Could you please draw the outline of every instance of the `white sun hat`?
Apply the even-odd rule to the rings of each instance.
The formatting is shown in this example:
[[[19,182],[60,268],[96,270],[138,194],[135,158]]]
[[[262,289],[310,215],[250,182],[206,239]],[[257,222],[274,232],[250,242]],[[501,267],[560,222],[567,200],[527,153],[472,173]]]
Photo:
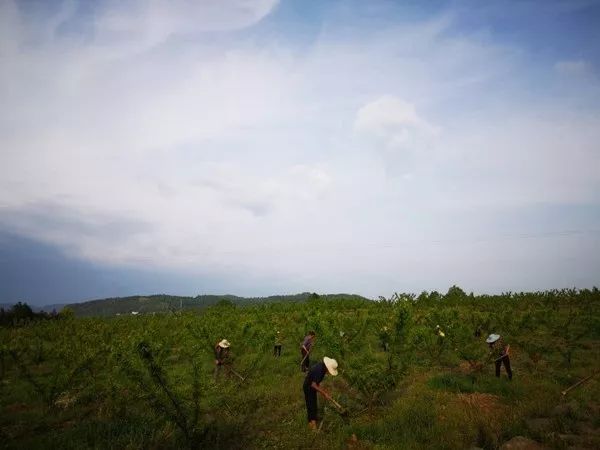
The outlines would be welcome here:
[[[332,376],[336,376],[338,373],[338,364],[336,360],[324,356],[323,361],[328,371]]]
[[[490,334],[486,340],[487,343],[493,343],[497,341],[500,337],[500,335],[498,334]]]
[[[230,347],[230,344],[228,340],[224,339],[220,341],[218,345],[223,348],[227,348]]]

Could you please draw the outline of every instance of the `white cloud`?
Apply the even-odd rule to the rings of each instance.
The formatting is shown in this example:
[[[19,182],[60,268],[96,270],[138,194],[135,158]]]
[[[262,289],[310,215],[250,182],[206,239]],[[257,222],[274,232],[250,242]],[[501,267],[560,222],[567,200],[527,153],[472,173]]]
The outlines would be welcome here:
[[[242,167],[221,164],[217,164],[205,175],[193,184],[201,189],[206,189],[216,194],[223,203],[244,209],[258,216],[266,215],[278,210],[289,208],[300,208],[302,202],[314,201],[326,193],[332,182],[331,177],[327,170],[319,165],[295,165],[288,168],[281,173],[264,177],[245,172]]]
[[[598,113],[569,110],[553,96],[541,106],[527,98],[522,50],[497,46],[469,35],[457,36],[450,33],[451,17],[367,33],[355,40],[324,27],[316,41],[301,51],[277,41],[241,40],[226,32],[204,38],[204,32],[254,26],[277,5],[274,1],[260,1],[180,2],[164,11],[164,2],[110,2],[95,18],[96,34],[88,41],[55,32],[73,12],[65,7],[51,23],[41,43],[31,38],[34,28],[10,1],[1,4],[0,56],[0,222],[28,236],[65,247],[73,254],[95,261],[247,275],[251,278],[289,280],[291,291],[315,283],[333,290],[352,290],[363,274],[374,278],[368,289],[396,289],[398,267],[410,274],[412,261],[422,270],[434,259],[441,274],[452,265],[454,250],[430,244],[474,229],[470,222],[440,220],[480,208],[504,208],[548,202],[595,202],[600,191],[597,171]],[[470,272],[465,258],[463,274]]]
[[[357,112],[353,128],[359,133],[374,138],[374,146],[382,153],[386,167],[387,173],[392,175],[398,172],[405,179],[409,179],[413,176],[409,173],[415,169],[418,161],[424,157],[423,152],[431,148],[440,130],[418,115],[414,105],[397,97],[389,96],[383,96],[362,106]]]
[[[429,143],[433,137],[439,133],[439,129],[435,127],[419,116],[416,111],[415,106],[401,99],[390,96],[384,96],[361,107],[357,113],[355,123],[355,130],[383,140],[387,149],[402,151],[418,150]]]
[[[436,128],[417,115],[415,106],[401,99],[390,97],[382,97],[367,104],[360,108],[357,114],[355,126],[357,130],[364,132],[371,133],[377,136],[384,137],[391,135],[398,135],[394,140],[401,142],[405,140],[403,137],[409,133],[435,134],[437,132]]]
[[[163,42],[173,35],[182,35],[210,31],[228,31],[247,27],[255,24],[265,17],[276,7],[278,0],[205,0],[201,1],[187,0],[150,0],[115,1],[111,0],[100,6],[94,22],[96,44],[108,46],[126,42],[128,49],[139,51]]]
[[[117,33],[153,32],[163,36],[174,33],[237,29],[249,26],[254,24],[270,13],[277,4],[279,0],[208,0],[204,1],[182,0],[155,0],[147,1],[136,0],[127,2],[119,1],[110,1],[103,5],[101,17],[96,20],[96,26],[100,31],[107,30]]]

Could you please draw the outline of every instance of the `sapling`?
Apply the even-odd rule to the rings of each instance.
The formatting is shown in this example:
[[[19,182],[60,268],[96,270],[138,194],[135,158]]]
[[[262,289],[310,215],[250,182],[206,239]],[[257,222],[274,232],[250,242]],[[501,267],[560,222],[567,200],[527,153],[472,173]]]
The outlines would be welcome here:
[[[190,448],[195,449],[200,447],[202,439],[206,432],[205,428],[199,423],[200,413],[200,377],[197,365],[192,361],[192,373],[193,377],[191,399],[186,401],[173,389],[168,380],[165,370],[156,360],[150,345],[145,342],[141,342],[136,346],[137,353],[146,370],[146,376],[132,365],[126,358],[121,357],[121,368],[128,377],[137,383],[155,412],[165,417],[179,428]],[[191,403],[191,409],[186,407],[186,403]]]

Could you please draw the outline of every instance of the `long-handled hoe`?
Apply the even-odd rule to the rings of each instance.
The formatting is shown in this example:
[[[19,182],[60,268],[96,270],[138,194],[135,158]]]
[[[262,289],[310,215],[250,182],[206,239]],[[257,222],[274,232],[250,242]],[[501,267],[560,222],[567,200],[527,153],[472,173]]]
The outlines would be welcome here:
[[[569,392],[577,387],[582,384],[588,381],[597,375],[600,372],[594,372],[594,373],[583,379],[574,384],[565,390],[561,392],[562,396],[566,396],[568,392]]]
[[[335,407],[335,411],[343,418],[345,423],[348,419],[349,415],[348,411],[339,404],[336,400],[332,398],[328,398],[328,399]],[[324,416],[320,422],[317,432],[320,432],[322,428],[324,420]]]
[[[232,373],[236,376],[242,381],[245,381],[245,378],[237,372],[231,368],[229,367],[228,366],[228,371]]]
[[[335,405],[336,408],[338,413],[343,417],[348,417],[349,413],[347,409],[346,409],[341,405],[334,399],[330,397],[329,396],[328,400]]]
[[[508,356],[510,355],[506,354],[496,359],[495,362],[498,362],[502,360]]]
[[[324,416],[321,420],[317,430],[317,432],[320,432],[322,428],[324,421]]]
[[[305,355],[301,361],[300,365],[302,369],[302,366],[307,357],[309,356],[310,352],[311,351],[307,351],[306,355]]]
[[[509,356],[510,349],[510,345],[507,345],[507,347],[505,353],[501,356],[499,358],[495,359],[495,362],[498,362]]]

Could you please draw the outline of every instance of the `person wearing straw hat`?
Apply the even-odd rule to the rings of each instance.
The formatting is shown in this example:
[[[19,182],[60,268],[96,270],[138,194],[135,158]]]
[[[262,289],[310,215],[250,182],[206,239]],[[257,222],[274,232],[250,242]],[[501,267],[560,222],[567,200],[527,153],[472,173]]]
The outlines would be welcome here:
[[[216,379],[220,371],[223,366],[229,363],[230,357],[229,350],[230,344],[228,340],[223,339],[215,345],[215,365],[214,378]]]
[[[277,329],[275,336],[274,348],[274,352],[273,355],[277,357],[281,357],[282,341],[282,337],[281,332]]]
[[[390,328],[386,325],[381,328],[379,335],[380,342],[383,350],[384,352],[388,352],[389,350],[389,342],[391,337]]]
[[[505,344],[503,338],[498,334],[490,334],[486,340],[486,343],[488,343],[491,355],[496,357],[495,362],[495,373],[496,377],[500,377],[501,364],[504,364],[505,369],[507,373],[509,380],[512,380],[512,372],[510,364],[509,353],[510,346]]]
[[[435,332],[435,333],[438,337],[443,338],[445,337],[445,334],[441,328],[440,325],[436,325]]]
[[[309,426],[311,429],[316,430],[317,416],[317,392],[321,393],[326,399],[331,400],[332,398],[330,394],[319,385],[321,383],[327,373],[333,376],[337,376],[338,372],[338,364],[335,359],[324,357],[322,361],[314,365],[308,372],[305,378],[303,386]]]

